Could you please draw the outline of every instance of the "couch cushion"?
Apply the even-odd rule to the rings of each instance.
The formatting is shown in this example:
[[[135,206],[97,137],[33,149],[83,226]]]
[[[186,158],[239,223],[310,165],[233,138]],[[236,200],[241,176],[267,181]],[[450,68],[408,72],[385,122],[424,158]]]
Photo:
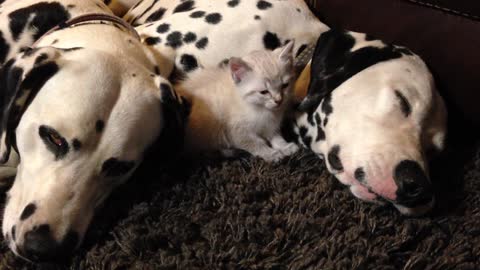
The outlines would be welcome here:
[[[388,42],[406,46],[421,56],[428,64],[435,76],[440,93],[446,99],[451,118],[449,122],[455,127],[453,130],[465,129],[474,127],[476,131],[480,130],[480,89],[479,85],[480,59],[480,22],[471,17],[480,14],[480,4],[469,3],[478,1],[461,0],[457,2],[444,0],[436,1],[430,0],[431,3],[446,3],[445,9],[456,8],[463,11],[459,13],[449,12],[411,0],[314,0],[308,1],[322,21],[333,27],[337,27],[371,34]],[[471,8],[470,16],[464,16],[460,14],[467,12]]]

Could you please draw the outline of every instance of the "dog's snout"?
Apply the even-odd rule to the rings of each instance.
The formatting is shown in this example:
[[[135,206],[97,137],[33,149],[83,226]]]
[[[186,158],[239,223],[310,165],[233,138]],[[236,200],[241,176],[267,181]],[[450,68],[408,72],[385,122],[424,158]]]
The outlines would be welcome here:
[[[79,238],[77,233],[73,232],[68,233],[61,242],[56,241],[53,236],[49,224],[43,224],[25,233],[23,245],[18,249],[21,255],[30,260],[35,262],[54,261],[61,259],[72,252],[77,245]]]
[[[397,191],[397,203],[409,207],[414,207],[431,201],[433,196],[431,185],[426,174],[422,168],[417,162],[410,160],[403,160],[395,168],[393,176],[398,188]]]

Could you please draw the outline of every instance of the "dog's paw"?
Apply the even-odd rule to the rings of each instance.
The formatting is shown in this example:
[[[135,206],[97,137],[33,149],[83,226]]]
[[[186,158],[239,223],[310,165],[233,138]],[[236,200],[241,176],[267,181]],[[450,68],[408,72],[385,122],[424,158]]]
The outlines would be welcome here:
[[[297,145],[294,143],[288,143],[281,151],[283,152],[285,156],[289,156],[297,152],[299,149],[298,145]]]

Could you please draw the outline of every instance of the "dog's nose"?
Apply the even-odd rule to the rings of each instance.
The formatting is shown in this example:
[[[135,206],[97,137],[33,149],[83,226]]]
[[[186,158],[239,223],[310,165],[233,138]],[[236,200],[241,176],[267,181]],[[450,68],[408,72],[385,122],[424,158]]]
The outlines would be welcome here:
[[[396,191],[397,198],[396,202],[407,207],[415,207],[429,202],[432,200],[433,196],[431,185],[424,171],[418,162],[410,160],[403,160],[395,167],[394,174],[394,179],[397,185],[397,193]]]
[[[61,243],[58,242],[54,239],[49,225],[43,224],[27,232],[24,237],[24,242],[22,247],[20,247],[20,251],[21,255],[32,261],[38,262],[49,261],[55,261],[64,258],[67,254],[71,253],[78,243],[78,234],[73,232],[67,234]]]

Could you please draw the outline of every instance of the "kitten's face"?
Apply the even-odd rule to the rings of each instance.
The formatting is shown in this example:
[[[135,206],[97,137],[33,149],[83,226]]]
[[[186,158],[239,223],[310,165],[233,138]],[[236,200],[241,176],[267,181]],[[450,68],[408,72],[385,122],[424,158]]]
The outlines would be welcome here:
[[[293,74],[293,56],[292,54],[293,42],[290,42],[284,46],[273,51],[255,51],[242,58],[232,58],[229,63],[230,70],[234,81],[240,94],[247,103],[270,110],[277,110],[284,107],[291,98],[294,78]]]

